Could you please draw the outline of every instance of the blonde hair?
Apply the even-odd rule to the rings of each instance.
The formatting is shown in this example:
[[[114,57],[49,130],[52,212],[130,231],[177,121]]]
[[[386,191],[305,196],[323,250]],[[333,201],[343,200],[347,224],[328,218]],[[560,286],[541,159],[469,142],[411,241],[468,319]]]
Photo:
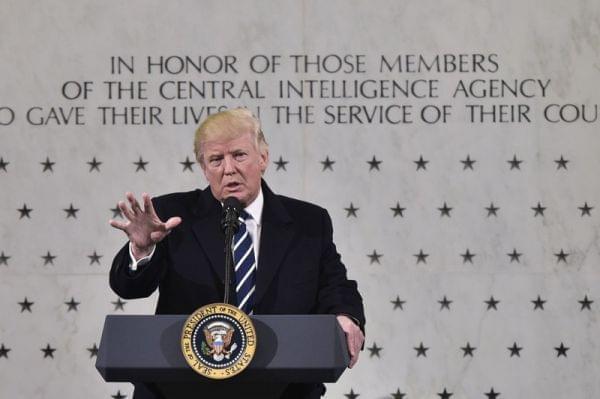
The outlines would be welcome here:
[[[203,166],[203,160],[202,145],[207,141],[217,139],[227,140],[236,138],[246,133],[250,132],[253,136],[256,148],[261,151],[268,149],[268,145],[261,129],[260,122],[247,108],[235,108],[219,112],[208,116],[199,126],[195,131],[194,146],[194,152],[199,163]]]

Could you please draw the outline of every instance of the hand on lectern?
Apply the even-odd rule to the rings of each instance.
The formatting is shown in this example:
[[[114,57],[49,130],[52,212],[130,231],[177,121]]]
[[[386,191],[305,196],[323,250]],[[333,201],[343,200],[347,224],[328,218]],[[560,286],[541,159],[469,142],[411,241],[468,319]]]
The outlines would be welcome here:
[[[351,357],[349,366],[347,367],[352,368],[356,364],[360,352],[364,342],[364,335],[358,326],[352,319],[345,315],[338,315],[337,320],[340,325],[346,336],[348,349]]]
[[[112,219],[109,221],[110,225],[125,232],[132,245],[131,246],[132,252],[135,258],[139,259],[150,254],[155,244],[163,240],[165,236],[169,234],[172,229],[181,223],[181,217],[171,217],[165,222],[161,221],[157,215],[152,204],[150,197],[147,193],[142,193],[143,209],[135,197],[132,192],[127,192],[126,197],[129,202],[130,207],[123,201],[118,201],[118,207],[127,221],[123,222]]]

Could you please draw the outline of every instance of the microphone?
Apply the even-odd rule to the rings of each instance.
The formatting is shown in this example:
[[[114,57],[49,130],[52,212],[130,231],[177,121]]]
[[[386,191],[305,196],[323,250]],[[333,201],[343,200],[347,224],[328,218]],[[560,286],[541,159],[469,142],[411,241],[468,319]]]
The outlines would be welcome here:
[[[239,216],[242,209],[243,208],[241,202],[235,197],[227,197],[223,202],[223,208],[221,224],[222,229],[227,235],[228,229],[234,229],[230,230],[234,234],[238,231],[239,227]]]
[[[224,250],[225,254],[225,265],[224,298],[224,302],[231,305],[233,300],[231,293],[231,287],[235,285],[234,277],[233,250],[233,237],[238,230],[240,225],[239,218],[240,213],[243,208],[242,205],[238,199],[234,197],[228,197],[223,202],[223,209],[221,223],[221,227],[225,234],[225,246]]]

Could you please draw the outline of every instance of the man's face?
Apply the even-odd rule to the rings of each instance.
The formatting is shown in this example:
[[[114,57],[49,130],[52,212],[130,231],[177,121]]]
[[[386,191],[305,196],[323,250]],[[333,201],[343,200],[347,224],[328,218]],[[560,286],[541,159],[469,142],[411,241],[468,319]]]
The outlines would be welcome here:
[[[202,146],[203,156],[203,171],[209,183],[213,196],[220,201],[231,196],[236,197],[245,207],[257,197],[260,187],[261,177],[268,164],[268,152],[265,148],[262,152],[256,147],[252,134],[248,132],[234,139],[224,140],[215,139],[204,142]]]

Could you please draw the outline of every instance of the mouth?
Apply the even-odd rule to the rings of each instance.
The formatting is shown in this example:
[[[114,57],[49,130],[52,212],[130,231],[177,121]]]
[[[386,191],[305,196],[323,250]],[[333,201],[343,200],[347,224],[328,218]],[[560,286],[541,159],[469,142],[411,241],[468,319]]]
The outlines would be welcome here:
[[[236,191],[242,187],[241,183],[235,182],[230,182],[225,185],[225,189],[226,189],[229,191]]]

